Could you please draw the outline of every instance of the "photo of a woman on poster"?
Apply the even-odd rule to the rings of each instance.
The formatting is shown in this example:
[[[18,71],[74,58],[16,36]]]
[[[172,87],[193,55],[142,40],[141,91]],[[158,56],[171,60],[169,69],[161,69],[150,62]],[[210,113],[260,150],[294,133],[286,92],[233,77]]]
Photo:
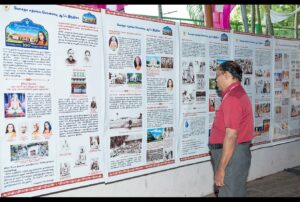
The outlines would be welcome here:
[[[44,127],[43,134],[46,136],[51,136],[52,134],[52,127],[50,123],[51,122],[45,121],[44,123]]]
[[[5,132],[9,137],[10,138],[16,138],[16,132],[14,124],[10,123],[8,124],[7,124],[6,128],[6,132]]]
[[[47,38],[46,37],[44,33],[45,32],[39,31],[38,34],[37,39],[38,37],[37,43],[35,44],[40,45],[47,46],[48,44]]]

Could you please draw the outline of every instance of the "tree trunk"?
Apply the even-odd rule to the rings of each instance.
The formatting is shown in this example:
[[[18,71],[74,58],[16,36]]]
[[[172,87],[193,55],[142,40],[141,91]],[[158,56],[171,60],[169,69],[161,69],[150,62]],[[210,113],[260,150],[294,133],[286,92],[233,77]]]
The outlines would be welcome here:
[[[160,4],[158,4],[158,10],[159,18],[162,19],[163,19],[162,5]]]
[[[267,35],[272,35],[273,37],[274,33],[273,26],[271,20],[270,14],[271,6],[269,3],[268,5],[264,5],[266,20]]]
[[[257,28],[256,33],[261,34],[262,34],[262,28],[261,24],[260,9],[258,3],[256,6],[257,20]]]
[[[294,38],[298,38],[298,12],[295,13],[294,24]],[[296,9],[298,9],[299,5],[296,5]]]
[[[247,32],[249,32],[248,22],[246,9],[246,5],[242,4],[240,5],[242,17],[244,27],[244,31]]]
[[[204,8],[205,16],[204,14],[205,18],[205,26],[208,27],[212,28],[213,26],[213,21],[212,12],[212,8],[211,4],[207,4],[203,6],[205,7]]]
[[[251,29],[252,33],[255,33],[255,5],[253,5],[255,4],[251,5]]]

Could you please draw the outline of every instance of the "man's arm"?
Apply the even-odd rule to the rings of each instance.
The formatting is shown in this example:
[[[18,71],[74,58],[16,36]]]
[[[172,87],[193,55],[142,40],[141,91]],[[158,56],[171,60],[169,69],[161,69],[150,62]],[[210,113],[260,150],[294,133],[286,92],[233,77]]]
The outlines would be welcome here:
[[[226,128],[226,134],[224,139],[223,146],[222,154],[216,173],[214,179],[216,185],[219,186],[224,186],[224,184],[225,170],[232,156],[235,149],[236,141],[238,133],[237,130],[229,128]]]

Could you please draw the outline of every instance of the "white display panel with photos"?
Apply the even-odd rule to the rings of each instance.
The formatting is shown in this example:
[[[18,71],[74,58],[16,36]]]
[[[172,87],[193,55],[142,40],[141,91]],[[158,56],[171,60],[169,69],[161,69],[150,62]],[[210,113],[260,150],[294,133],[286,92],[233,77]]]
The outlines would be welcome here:
[[[254,137],[252,150],[300,139],[300,41],[288,39],[210,29],[190,24],[178,23],[129,14],[90,8],[78,5],[1,5],[0,58],[1,99],[0,110],[2,114],[0,121],[2,134],[0,138],[0,189],[1,197],[17,196],[36,196],[98,183],[116,181],[209,160],[208,138],[215,114],[221,101],[216,85],[216,66],[227,60],[235,60],[241,65],[243,72],[242,84],[251,100],[254,118]]]

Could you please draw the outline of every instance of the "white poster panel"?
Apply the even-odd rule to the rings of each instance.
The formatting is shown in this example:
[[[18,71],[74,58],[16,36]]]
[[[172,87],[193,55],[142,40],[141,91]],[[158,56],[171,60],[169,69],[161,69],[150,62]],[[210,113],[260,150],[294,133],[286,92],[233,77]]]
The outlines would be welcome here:
[[[255,58],[253,72],[254,70],[254,83],[255,87],[253,99],[254,99],[254,125],[255,137],[252,141],[253,145],[252,149],[268,146],[271,141],[271,94],[272,90],[271,86],[272,76],[273,57],[273,53],[274,43],[272,38],[268,36],[256,36],[256,41]]]
[[[59,6],[55,11],[66,16],[58,19],[57,29],[57,39],[55,63],[55,88],[60,90],[55,92],[56,97],[55,104],[55,114],[58,118],[59,139],[57,143],[57,164],[59,171],[58,181],[66,188],[69,188],[96,183],[103,182],[104,166],[104,132],[105,92],[103,48],[102,24],[101,13],[90,10],[83,7],[71,6]]]
[[[190,24],[181,23],[179,28],[180,32],[180,93],[179,101],[180,115],[180,123],[178,147],[178,156],[180,165],[184,165],[202,161],[209,159],[208,138],[208,126],[209,98],[208,100],[209,92],[209,51],[211,39],[215,37],[219,38],[216,43],[220,43],[220,35],[223,33],[205,29],[202,27]]]
[[[90,137],[96,137],[98,147],[102,137],[103,125],[103,118],[99,118],[105,109],[100,107],[104,103],[101,99],[104,88],[100,83],[101,77],[101,28],[101,16],[99,12],[95,12],[53,5],[42,6],[38,5],[2,5],[0,12],[1,19],[0,26],[4,28],[0,31],[1,45],[1,54],[0,59],[2,84],[0,89],[3,96],[0,109],[4,115],[1,119],[1,128],[2,132],[1,139],[1,196],[34,196],[64,189],[103,181],[102,176],[101,164],[103,164],[103,156],[100,148],[93,150],[90,142],[94,141]],[[65,63],[67,52],[70,48],[77,51],[77,55],[69,65]],[[89,50],[92,61],[90,65],[85,66],[84,50]],[[90,169],[93,161],[98,162],[97,172]],[[81,84],[79,88],[73,87],[78,77],[85,80],[80,80]],[[90,107],[93,100],[98,103],[99,109]],[[82,162],[86,165],[75,165],[80,155]],[[88,86],[98,85],[100,89],[93,89]],[[75,94],[75,89],[81,89],[80,93]],[[74,52],[68,51],[68,54],[74,56]]]
[[[249,97],[252,104],[252,109],[254,109],[254,102],[253,95],[255,85],[254,84],[254,69],[253,71],[255,60],[255,51],[259,42],[256,41],[256,39],[255,35],[248,35],[244,34],[240,33],[242,34],[233,34],[232,45],[232,54],[233,60],[234,60],[241,66],[243,73],[242,79],[241,83],[246,92]]]
[[[270,116],[271,102],[270,98],[271,88],[271,71],[270,67],[271,58],[264,64],[260,54],[261,53],[265,53],[264,57],[271,57],[272,50],[268,43],[269,42],[265,43],[268,39],[252,34],[248,33],[234,33],[232,43],[232,56],[235,61],[241,66],[243,73],[242,85],[250,99],[252,104],[252,108],[254,119],[254,125],[255,137],[252,141],[253,145],[252,150],[258,147],[257,145],[263,146],[267,146],[270,141]]]
[[[207,75],[208,79],[209,79],[208,84],[208,115],[209,131],[208,135],[210,136],[211,128],[215,118],[215,115],[218,110],[222,100],[221,93],[217,88],[216,75],[216,71],[219,64],[231,59],[231,53],[232,45],[231,34],[229,31],[221,30],[218,31],[214,30],[209,30],[208,53],[208,60],[209,58],[208,65],[209,71]]]
[[[298,46],[298,49],[291,53],[291,60],[290,79],[290,83],[291,87],[290,96],[291,101],[290,110],[291,114],[290,115],[290,121],[289,128],[290,136],[294,139],[299,139],[300,135],[300,40],[294,41],[297,46]]]
[[[272,95],[273,107],[272,109],[273,113],[272,121],[273,129],[273,138],[272,140],[274,144],[280,143],[287,142],[297,139],[300,135],[300,127],[299,123],[300,117],[300,75],[300,44],[299,40],[288,39],[278,38],[274,38],[275,46],[275,53],[273,70],[274,80],[273,79],[274,90]]]
[[[177,145],[176,134],[177,127],[175,116],[177,114],[178,74],[178,28],[174,22],[147,18],[139,16],[109,11],[103,14],[104,36],[105,73],[106,89],[107,94],[106,99],[106,104],[107,116],[105,125],[106,145],[106,163],[108,175],[107,181],[113,181],[170,168],[176,165],[175,161]]]
[[[240,64],[243,71],[243,77],[242,84],[248,95],[252,103],[252,108],[254,115],[254,127],[255,137],[252,141],[253,147],[250,149],[255,149],[262,147],[269,146],[271,141],[271,135],[270,131],[271,119],[271,73],[273,62],[273,42],[271,38],[267,36],[260,36],[242,33],[233,33],[233,59],[237,61]]]
[[[220,93],[221,92],[217,90],[216,75],[216,71],[219,64],[231,59],[231,33],[227,32],[215,31],[211,30],[209,31],[208,54],[208,60],[209,58],[208,65],[209,70],[208,75],[207,75],[209,79],[208,84],[209,89],[208,92],[208,104],[209,132],[209,136],[210,134],[211,128],[214,121],[215,115],[221,103],[222,98]]]

